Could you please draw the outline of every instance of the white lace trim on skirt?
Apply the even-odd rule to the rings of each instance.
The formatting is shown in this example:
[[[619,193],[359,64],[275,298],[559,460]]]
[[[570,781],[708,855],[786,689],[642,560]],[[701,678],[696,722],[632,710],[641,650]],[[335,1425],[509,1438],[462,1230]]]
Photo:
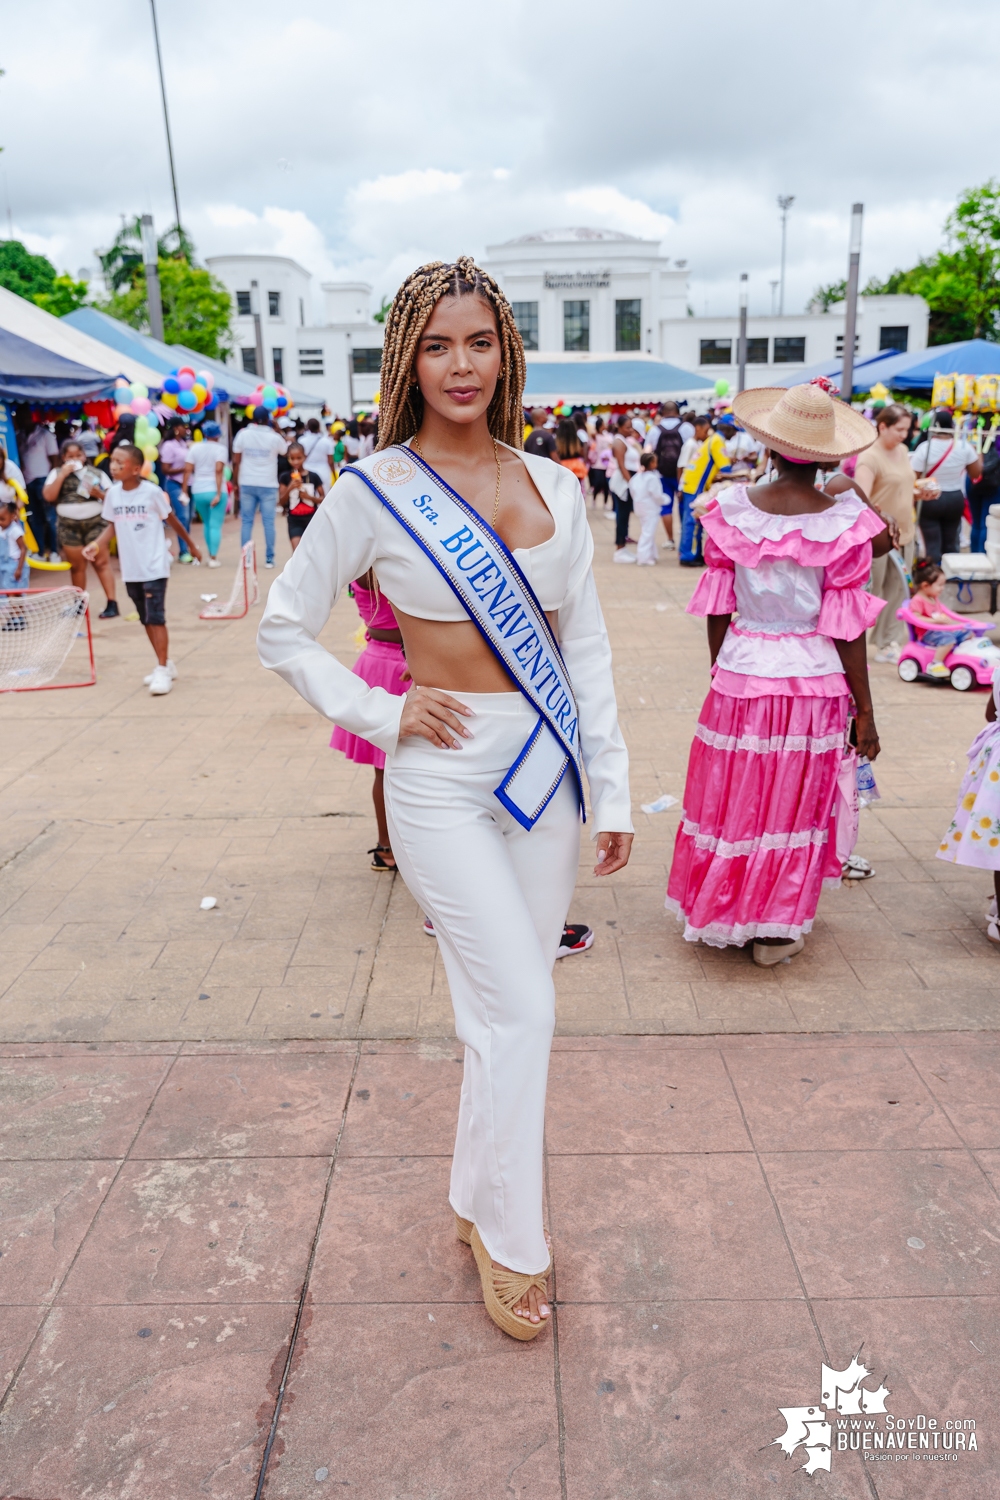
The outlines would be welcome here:
[[[840,732],[820,737],[804,735],[775,735],[767,739],[747,733],[739,736],[721,734],[699,723],[695,730],[695,736],[711,748],[728,753],[740,751],[759,754],[794,752],[816,754],[823,754],[835,750],[843,750],[844,734]]]
[[[702,928],[691,927],[678,902],[668,896],[665,901],[666,910],[673,913],[679,921],[685,924],[684,939],[689,942],[700,942],[713,947],[742,946],[750,940],[765,938],[774,938],[792,941],[809,933],[814,925],[811,918],[799,924],[753,922],[728,926],[722,923],[711,923]]]
[[[698,824],[684,817],[682,824],[683,832],[694,841],[699,849],[706,850],[723,859],[746,857],[761,850],[770,851],[826,844],[828,837],[828,829],[807,829],[784,833],[765,833],[749,839],[731,843],[701,832]]]

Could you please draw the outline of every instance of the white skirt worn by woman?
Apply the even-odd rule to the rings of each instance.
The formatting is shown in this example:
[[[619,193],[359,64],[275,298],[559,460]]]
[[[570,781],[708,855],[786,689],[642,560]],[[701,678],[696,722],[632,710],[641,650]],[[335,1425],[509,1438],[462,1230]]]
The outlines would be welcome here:
[[[346,471],[321,506],[291,560],[271,588],[258,635],[259,656],[329,720],[379,746],[387,756],[384,785],[392,848],[407,886],[434,923],[452,996],[457,1034],[466,1052],[450,1197],[455,1213],[474,1222],[491,1259],[517,1272],[542,1273],[550,1262],[542,1225],[543,1123],[549,1052],[554,1025],[553,963],[577,876],[580,820],[570,771],[533,829],[525,831],[492,795],[534,726],[537,714],[519,692],[454,695],[475,711],[461,751],[443,750],[418,737],[397,738],[404,699],[364,683],[316,641],[343,586],[373,567],[382,593],[405,613],[429,620],[458,621],[468,618],[449,585],[363,481]],[[576,476],[544,458],[519,453],[556,526],[550,540],[513,553],[545,611],[557,613],[557,635],[577,699],[582,754],[591,796],[593,833],[631,831],[627,754],[618,726],[608,640],[591,571],[593,544]]]

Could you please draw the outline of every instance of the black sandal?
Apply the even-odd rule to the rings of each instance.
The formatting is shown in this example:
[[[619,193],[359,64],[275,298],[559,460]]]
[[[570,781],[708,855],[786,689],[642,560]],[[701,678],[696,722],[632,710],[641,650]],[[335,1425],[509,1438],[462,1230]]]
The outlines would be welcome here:
[[[383,857],[383,852],[393,856],[390,846],[380,844],[366,852],[374,855],[370,867],[374,872],[395,871],[397,867],[394,861],[390,865]]]

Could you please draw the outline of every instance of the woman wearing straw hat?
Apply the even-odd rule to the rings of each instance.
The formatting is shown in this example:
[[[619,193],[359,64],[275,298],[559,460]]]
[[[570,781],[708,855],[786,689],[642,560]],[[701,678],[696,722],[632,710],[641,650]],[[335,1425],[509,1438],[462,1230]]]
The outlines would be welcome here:
[[[743,427],[769,448],[778,477],[770,484],[735,486],[710,505],[704,517],[706,568],[687,610],[707,618],[713,677],[691,748],[683,808],[665,902],[685,923],[685,939],[720,946],[753,942],[754,962],[768,967],[800,951],[811,928],[823,882],[842,878],[833,830],[834,796],[853,702],[858,753],[872,760],[880,753],[868,683],[865,634],[884,604],[864,591],[874,553],[890,546],[883,519],[854,491],[832,499],[815,488],[816,472],[868,447],[876,436],[867,420],[813,384],[785,389],[757,388],[738,394],[732,408]]]

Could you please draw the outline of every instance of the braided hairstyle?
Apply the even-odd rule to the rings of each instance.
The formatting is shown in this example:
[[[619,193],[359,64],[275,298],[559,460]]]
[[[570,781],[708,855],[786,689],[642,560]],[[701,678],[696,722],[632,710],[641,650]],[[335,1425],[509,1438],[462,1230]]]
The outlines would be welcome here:
[[[479,295],[492,307],[498,327],[501,353],[501,371],[486,415],[490,433],[499,441],[517,449],[522,446],[523,428],[522,396],[526,373],[523,344],[509,303],[494,278],[476,266],[471,257],[461,255],[455,263],[432,262],[418,268],[403,281],[387,315],[382,364],[378,430],[378,449],[403,442],[417,433],[423,416],[423,397],[413,379],[418,342],[438,301],[445,296]]]

